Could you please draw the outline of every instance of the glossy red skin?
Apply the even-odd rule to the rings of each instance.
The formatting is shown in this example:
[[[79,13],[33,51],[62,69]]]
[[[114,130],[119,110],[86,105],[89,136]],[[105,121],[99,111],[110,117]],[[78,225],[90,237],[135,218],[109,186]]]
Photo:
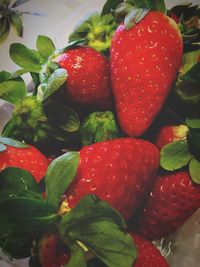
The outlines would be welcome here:
[[[124,132],[133,137],[142,135],[149,127],[161,109],[176,77],[179,67],[180,69],[183,50],[183,45],[180,33],[174,27],[171,23],[176,24],[173,20],[163,14],[164,13],[150,11],[140,22],[129,30],[126,30],[123,24],[118,27],[112,40],[110,60],[111,66],[112,85],[116,108],[120,124]]]
[[[158,134],[156,141],[156,145],[161,149],[166,145],[172,142],[175,138],[173,130],[173,126],[165,126],[161,128],[159,133]]]
[[[125,219],[129,219],[133,214],[143,200],[145,194],[149,192],[149,188],[155,177],[159,164],[159,159],[160,157],[158,149],[154,145],[147,141],[131,138],[121,138],[98,143],[82,148],[80,152],[80,161],[76,176],[66,193],[66,197],[69,207],[74,207],[80,200],[84,196],[88,194],[94,194],[106,201],[123,215]]]
[[[9,146],[7,146],[7,149],[1,152],[0,153],[0,171],[8,167],[16,167],[21,168],[31,173],[37,182],[39,182],[43,178],[45,174],[49,164],[47,159],[39,150],[34,147],[29,145],[27,148],[17,148]]]
[[[65,266],[68,262],[70,258],[70,252],[68,247],[61,243],[60,239],[59,238],[56,234],[48,234],[50,235],[45,235],[41,241],[40,240],[39,251],[39,257],[42,267],[60,267]]]
[[[61,67],[67,70],[68,76],[66,83],[67,83],[66,92],[67,97],[67,101],[74,105],[78,107],[84,107],[88,108],[88,106],[98,109],[104,110],[111,107],[112,101],[111,87],[110,70],[110,65],[107,59],[98,52],[92,48],[86,47],[78,47],[80,48],[71,49],[63,54],[58,58],[58,62]]]
[[[134,264],[133,267],[169,267],[169,265],[166,260],[160,253],[160,252],[151,242],[140,236],[132,233],[130,233],[133,238],[133,239],[138,251],[138,255],[137,259]]]
[[[153,187],[145,206],[144,211],[141,217],[139,224],[139,230],[140,234],[151,240],[160,238],[172,233],[179,227],[194,213],[196,209],[200,207],[200,185],[193,183],[188,173],[182,171],[178,172],[172,173],[158,177],[154,183]]]

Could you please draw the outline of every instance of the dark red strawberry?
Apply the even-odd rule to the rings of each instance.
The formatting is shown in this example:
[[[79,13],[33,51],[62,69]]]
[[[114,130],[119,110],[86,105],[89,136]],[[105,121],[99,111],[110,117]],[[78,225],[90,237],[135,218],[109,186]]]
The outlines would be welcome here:
[[[64,245],[56,234],[46,234],[40,241],[38,247],[38,253],[40,262],[42,267],[60,267],[65,266],[68,262],[70,258],[70,252],[68,247]]]
[[[2,151],[0,151],[0,171],[8,167],[18,167],[30,172],[34,177],[36,181],[37,182],[41,182],[40,181],[44,176],[48,167],[49,164],[47,159],[39,150],[34,147],[29,145],[26,147],[16,147],[8,145],[6,145],[6,149]]]
[[[147,130],[161,109],[176,77],[181,64],[183,49],[182,39],[177,25],[173,20],[162,13],[157,11],[150,11],[140,22],[127,30],[125,24],[121,24],[116,31],[112,41],[110,63],[111,61],[111,71],[113,91],[115,102],[120,124],[125,133],[131,136],[140,136]]]
[[[71,49],[64,53],[58,58],[58,62],[61,67],[66,69],[68,74],[66,91],[67,97],[67,101],[71,104],[77,107],[99,109],[103,110],[111,108],[112,99],[111,94],[110,67],[108,60],[98,52],[92,48],[86,47],[79,47],[77,48]]]
[[[154,244],[140,236],[133,233],[130,233],[133,238],[133,239],[138,251],[138,255],[136,261],[133,266],[136,267],[169,267],[169,265],[166,260],[161,254],[159,250],[154,246]]]
[[[156,179],[151,192],[145,206],[144,211],[140,220],[139,226],[140,234],[151,240],[160,238],[172,233],[179,227],[194,213],[196,209],[200,207],[200,185],[193,182],[187,172],[180,171],[160,176]]]
[[[124,217],[126,219],[130,218],[143,200],[145,193],[148,192],[159,166],[159,151],[154,145],[147,141],[131,138],[121,138],[103,142],[99,142],[89,146],[83,147],[80,151],[80,161],[76,175],[72,184],[71,184],[66,192],[66,200],[70,208],[73,208],[80,200],[84,196],[88,194],[94,194],[106,201],[120,212]]]
[[[185,125],[167,125],[163,127],[162,127],[159,132],[156,139],[156,145],[161,149],[166,145],[172,142],[180,140],[185,140],[187,136],[188,131],[188,127]]]

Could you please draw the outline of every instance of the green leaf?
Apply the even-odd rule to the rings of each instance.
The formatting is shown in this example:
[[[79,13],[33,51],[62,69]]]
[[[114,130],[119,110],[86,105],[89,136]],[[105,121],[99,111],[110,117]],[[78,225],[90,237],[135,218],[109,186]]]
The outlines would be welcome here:
[[[17,35],[21,37],[23,36],[23,25],[21,17],[21,15],[14,11],[11,13],[10,20],[11,24],[16,32]]]
[[[69,50],[70,49],[77,47],[81,45],[83,45],[87,42],[87,38],[81,38],[83,39],[76,40],[71,42],[66,46],[60,50],[59,49],[59,54],[61,54]]]
[[[64,237],[66,236],[75,241],[77,240],[81,242],[92,252],[104,263],[110,267],[132,267],[137,255],[136,249],[133,243],[132,239],[125,231],[126,226],[124,221],[120,214],[115,210],[110,207],[106,202],[102,201],[94,195],[88,195],[81,200],[77,206],[68,213],[62,217],[61,223],[59,229],[62,236]]]
[[[0,222],[0,237],[7,237],[7,236],[11,237],[20,236],[20,235],[26,239],[33,238],[43,231],[58,219],[58,215],[54,214],[52,208],[47,205],[44,201],[40,199],[36,199],[33,194],[28,194],[25,196],[15,196],[0,204],[0,215],[1,213]]]
[[[42,56],[43,57],[46,59],[47,59],[54,53],[55,49],[55,47],[53,41],[48,37],[43,35],[39,35],[37,39],[36,45],[39,52]]]
[[[70,260],[67,265],[64,266],[67,267],[74,267],[76,266],[87,267],[87,265],[85,257],[85,253],[83,249],[77,244],[72,248],[70,255],[71,255]]]
[[[7,18],[3,17],[1,17],[0,20],[0,43],[2,43],[7,37],[9,33],[10,29],[10,24]]]
[[[65,192],[72,181],[76,173],[78,167],[79,161],[79,153],[77,152],[68,152],[57,158],[53,161],[51,163],[48,168],[45,176],[46,188],[46,202],[50,205],[56,209],[58,208],[63,194]]]
[[[188,118],[190,117],[186,118],[186,123],[188,127],[193,128],[200,128],[200,118]]]
[[[124,22],[126,29],[128,30],[135,26],[138,23],[148,14],[149,10],[147,9],[140,9],[136,8],[138,9],[133,8],[126,16]]]
[[[17,0],[15,1],[14,2],[11,7],[14,8],[19,6],[31,0]]]
[[[6,146],[0,143],[0,152],[5,151],[6,150]]]
[[[164,13],[168,12],[167,11],[165,4],[165,1],[163,0],[151,1],[153,0],[139,0],[141,1],[135,0],[127,0],[126,2],[133,5],[134,7],[141,8],[145,8],[147,9],[160,11]]]
[[[67,132],[74,132],[78,130],[80,125],[80,122],[77,113],[71,108],[67,105],[63,104],[59,102],[53,101],[49,101],[44,107],[44,111],[50,122],[58,128],[59,127]]]
[[[7,145],[18,148],[27,148],[30,146],[24,143],[10,138],[4,137],[0,137],[0,143],[4,143],[2,144]]]
[[[196,160],[198,159],[193,158],[190,162],[189,167],[189,171],[192,181],[198,184],[200,184],[200,161]]]
[[[30,191],[36,193],[35,197],[42,200],[42,197],[39,186],[35,181],[32,175],[28,172],[22,169],[13,167],[9,167],[0,172],[0,186],[1,190],[0,199],[0,204],[14,196],[20,195],[23,193],[29,192]]]
[[[65,69],[61,68],[59,68],[54,71],[48,80],[47,84],[45,88],[43,96],[43,100],[45,100],[55,92],[63,85],[67,78],[67,71]]]
[[[24,69],[30,72],[34,72],[39,73],[41,69],[41,59],[35,51],[26,47],[26,46],[20,43],[12,43],[10,47],[10,56],[13,61],[18,65]]]
[[[121,0],[107,0],[103,7],[102,12],[101,10],[101,15],[103,15],[111,13],[111,11],[115,9],[117,5],[125,1]]]
[[[27,94],[26,86],[25,83],[21,77],[16,78],[11,80],[2,81],[4,82],[0,83],[0,98],[4,99],[5,100],[14,104],[20,103],[22,100]]]
[[[200,49],[197,50],[189,52],[183,54],[182,63],[181,69],[178,71],[182,74],[183,74],[190,70],[198,61],[198,60],[200,53]]]
[[[195,156],[198,159],[200,159],[200,128],[190,128],[187,138],[189,147],[191,154]]]
[[[197,62],[193,67],[188,70],[190,71],[188,71],[180,77],[183,81],[184,80],[188,82],[188,81],[194,83],[198,83],[199,85],[200,81],[200,62]]]
[[[163,148],[161,151],[161,158],[160,163],[162,168],[172,171],[172,170],[176,170],[188,164],[192,157],[192,156],[189,151],[189,147],[186,139],[182,141],[176,141],[169,144],[163,147]]]
[[[1,71],[0,74],[0,83],[4,82],[5,81],[10,79],[11,77],[11,73],[10,73],[6,71]]]

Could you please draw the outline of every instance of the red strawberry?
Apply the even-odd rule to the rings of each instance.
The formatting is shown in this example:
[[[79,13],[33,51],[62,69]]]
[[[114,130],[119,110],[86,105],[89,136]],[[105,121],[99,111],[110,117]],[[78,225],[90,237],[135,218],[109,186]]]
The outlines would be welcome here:
[[[149,241],[138,235],[131,233],[130,233],[133,238],[138,251],[138,254],[137,259],[133,266],[136,267],[169,267],[168,263],[167,262],[163,256],[161,255],[159,250]]]
[[[80,151],[80,161],[77,172],[73,182],[66,192],[66,200],[70,208],[74,207],[82,197],[88,194],[94,194],[106,201],[120,212],[124,217],[126,219],[130,218],[142,201],[145,193],[149,191],[149,187],[153,181],[159,165],[159,151],[154,145],[147,141],[131,138],[121,138],[103,142],[99,142],[89,146],[83,147]]]
[[[169,125],[162,127],[159,132],[156,139],[156,145],[161,149],[166,145],[170,143],[175,141],[182,140],[186,139],[188,131],[188,127],[185,125]]]
[[[194,213],[196,209],[200,207],[200,185],[193,183],[188,173],[183,171],[179,172],[176,172],[161,176],[158,177],[154,184],[151,192],[144,209],[139,225],[140,234],[151,240],[155,239],[159,239],[173,232],[180,226]]]
[[[98,52],[92,48],[86,47],[79,47],[77,48],[71,49],[59,56],[58,60],[60,67],[65,68],[68,74],[66,91],[67,97],[67,101],[77,107],[85,108],[89,106],[94,109],[100,109],[104,110],[110,108],[112,102],[111,91],[110,70],[110,66],[108,60]]]
[[[131,136],[140,136],[147,130],[161,109],[166,98],[176,77],[178,70],[181,65],[183,47],[181,35],[175,22],[170,18],[160,12],[154,11],[150,11],[141,21],[129,30],[126,29],[124,24],[119,25],[112,40],[111,53],[111,72],[114,97],[120,124],[125,133]]]
[[[68,247],[64,245],[56,234],[46,234],[41,240],[38,247],[39,253],[39,259],[42,267],[60,267],[65,266],[68,262],[70,258],[70,252]]]
[[[34,147],[29,145],[28,147],[15,147],[8,145],[6,145],[6,150],[0,151],[0,171],[8,167],[18,167],[30,172],[34,177],[36,181],[37,182],[41,182],[40,181],[43,177],[45,174],[49,164],[47,159],[39,150]]]

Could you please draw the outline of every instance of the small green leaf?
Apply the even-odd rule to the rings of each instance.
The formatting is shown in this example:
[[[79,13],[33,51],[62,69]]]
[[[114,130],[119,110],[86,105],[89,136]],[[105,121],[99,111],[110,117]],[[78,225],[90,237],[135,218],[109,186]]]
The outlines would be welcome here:
[[[114,10],[115,9],[117,5],[123,2],[123,0],[107,0],[103,7],[102,12],[101,10],[101,15],[103,15],[111,13],[113,9]]]
[[[68,152],[57,158],[53,161],[51,163],[48,168],[45,176],[46,188],[46,202],[50,205],[56,209],[57,209],[60,203],[62,195],[65,192],[72,181],[76,173],[78,167],[79,161],[79,153],[77,152]]]
[[[141,9],[141,8],[139,9],[133,8],[126,16],[124,20],[124,23],[127,30],[131,29],[133,27],[137,24],[148,14],[149,10],[147,9]]]
[[[27,148],[30,146],[22,142],[9,138],[4,137],[0,137],[0,143],[4,143],[2,144],[7,145],[18,148]]]
[[[0,152],[5,151],[6,150],[6,146],[1,143],[0,144]]]
[[[197,62],[193,67],[188,70],[190,71],[188,71],[180,77],[183,81],[184,80],[188,82],[188,81],[194,83],[198,83],[199,85],[200,81],[200,62]]]
[[[1,71],[0,74],[0,83],[4,82],[5,81],[10,79],[11,77],[11,73],[10,73],[6,71]]]
[[[23,36],[23,25],[21,17],[21,15],[17,13],[14,10],[11,14],[10,18],[11,24],[16,32],[17,35],[21,37]]]
[[[70,49],[77,47],[81,45],[83,45],[87,42],[87,38],[81,38],[83,39],[76,40],[71,42],[66,46],[60,50],[59,49],[59,54],[61,54],[69,50]]]
[[[35,51],[26,47],[26,46],[20,43],[12,43],[10,47],[10,56],[13,61],[18,65],[24,69],[30,72],[34,72],[39,73],[41,69],[41,59]]]
[[[200,184],[200,161],[196,160],[198,159],[193,158],[190,162],[189,167],[189,171],[192,181],[198,184]]]
[[[167,11],[165,4],[165,1],[163,0],[151,1],[153,0],[139,0],[141,1],[135,0],[127,0],[126,2],[133,5],[134,7],[139,8],[146,8],[146,9],[159,11],[164,13],[168,12]]]
[[[102,201],[94,195],[88,195],[81,200],[77,206],[68,213],[62,217],[61,222],[59,229],[62,236],[65,237],[66,235],[73,241],[77,240],[81,242],[105,264],[110,267],[132,267],[137,255],[136,249],[133,242],[132,238],[125,231],[125,223],[123,219],[119,213],[115,210],[110,207],[106,202]]]
[[[200,118],[186,118],[186,123],[188,127],[193,128],[200,128]]]
[[[198,61],[198,60],[200,53],[200,49],[197,50],[189,52],[183,54],[182,63],[181,69],[179,70],[181,74],[183,74],[190,70]]]
[[[39,35],[37,39],[36,45],[39,52],[45,59],[47,59],[54,53],[55,49],[54,43],[53,42],[49,37],[41,35]]]
[[[11,7],[14,8],[19,6],[31,0],[17,0],[15,1],[14,2]]]
[[[0,43],[2,43],[7,37],[9,33],[10,29],[10,24],[7,18],[3,17],[1,17],[0,20]]]
[[[67,265],[64,266],[67,267],[74,267],[76,266],[87,267],[87,265],[85,257],[85,253],[83,249],[77,244],[72,248],[70,255],[71,255],[70,260]]]
[[[5,81],[1,83],[0,84],[0,98],[12,103],[12,104],[16,104],[21,102],[23,98],[27,95],[27,92],[25,83],[21,77],[20,77]]]
[[[42,196],[38,185],[35,181],[32,175],[28,172],[19,168],[11,167],[10,167],[0,172],[0,186],[1,190],[0,199],[0,204],[9,199],[13,197],[29,191],[33,192],[37,194],[37,198],[42,200]]]
[[[172,171],[172,170],[176,170],[188,164],[192,157],[192,156],[189,151],[189,147],[186,139],[182,141],[176,141],[169,144],[163,147],[163,148],[161,151],[161,158],[160,163],[162,168]]]
[[[44,91],[43,100],[45,100],[55,92],[63,85],[67,78],[67,71],[65,69],[61,68],[55,70],[48,80],[47,86],[46,87]]]

